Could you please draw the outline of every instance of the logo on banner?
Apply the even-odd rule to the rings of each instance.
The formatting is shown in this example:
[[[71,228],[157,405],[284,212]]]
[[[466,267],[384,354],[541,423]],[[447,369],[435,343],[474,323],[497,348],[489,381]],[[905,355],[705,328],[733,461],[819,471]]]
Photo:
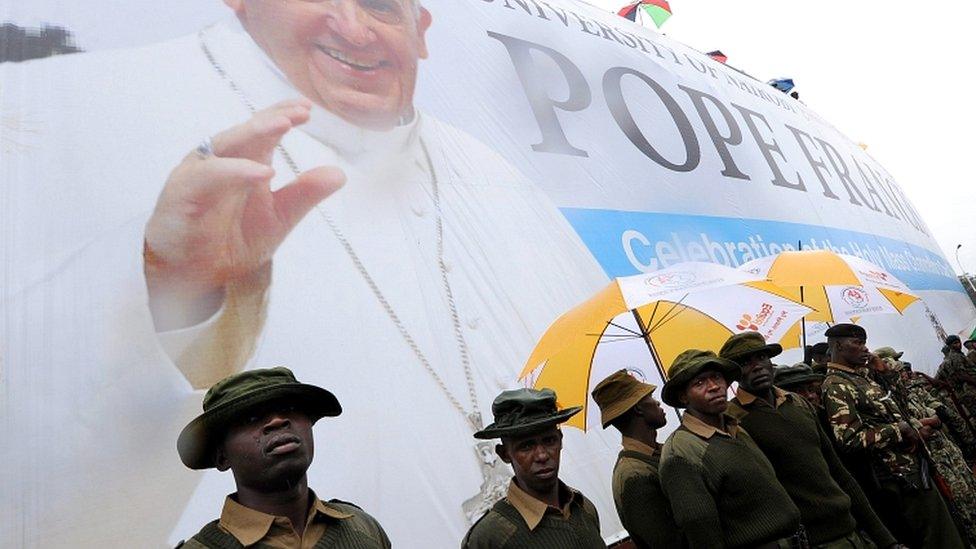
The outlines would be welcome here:
[[[744,313],[736,326],[740,331],[759,331],[761,326],[764,326],[768,321],[772,315],[773,311],[773,305],[764,302],[761,307],[759,313],[754,315],[749,313]]]
[[[664,273],[652,276],[646,279],[645,283],[650,286],[667,289],[678,289],[690,285],[696,281],[696,277],[694,273],[688,272],[674,272],[672,273]]]
[[[844,289],[841,295],[842,299],[851,307],[857,309],[862,309],[868,306],[870,300],[866,291],[860,287],[852,286]]]

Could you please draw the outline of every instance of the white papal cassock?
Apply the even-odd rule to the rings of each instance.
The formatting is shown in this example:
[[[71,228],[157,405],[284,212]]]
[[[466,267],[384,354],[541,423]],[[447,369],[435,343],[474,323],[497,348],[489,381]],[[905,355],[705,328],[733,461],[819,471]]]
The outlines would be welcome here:
[[[0,447],[0,546],[159,546],[190,535],[218,514],[223,496],[234,489],[230,474],[189,472],[174,452],[178,431],[199,412],[202,392],[193,390],[175,362],[206,338],[221,337],[226,345],[254,346],[246,367],[288,365],[302,381],[330,388],[344,404],[343,416],[316,424],[316,456],[309,483],[322,496],[354,501],[379,518],[397,547],[456,547],[467,526],[460,505],[478,492],[482,480],[469,425],[421,365],[317,211],[311,212],[279,248],[266,298],[266,321],[252,334],[214,330],[231,306],[203,325],[178,332],[156,335],[148,312],[142,261],[143,229],[169,171],[202,138],[245,120],[250,112],[204,56],[197,35],[145,48],[74,55],[17,65],[0,65],[0,111],[4,116],[0,196],[0,264],[3,268],[0,362],[3,443]],[[319,206],[337,222],[402,321],[448,387],[465,407],[471,406],[437,258],[432,180],[438,181],[445,236],[445,262],[471,359],[481,414],[490,422],[490,402],[499,391],[517,386],[516,376],[536,339],[555,317],[607,283],[605,275],[551,202],[504,159],[463,132],[422,114],[391,132],[364,132],[316,107],[308,125],[287,135],[282,143],[302,169],[336,164],[347,172],[347,185]],[[202,36],[228,74],[259,108],[298,95],[236,23],[205,30]],[[608,485],[615,447],[599,433],[569,430],[564,445],[562,478],[596,502],[606,535],[619,531]],[[294,176],[278,157],[276,187]]]

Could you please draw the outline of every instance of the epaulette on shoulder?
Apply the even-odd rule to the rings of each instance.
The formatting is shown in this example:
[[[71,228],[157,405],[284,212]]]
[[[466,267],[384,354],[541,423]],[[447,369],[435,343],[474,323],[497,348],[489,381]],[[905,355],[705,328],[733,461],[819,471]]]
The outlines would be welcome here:
[[[335,503],[343,505],[347,505],[353,507],[362,511],[363,509],[359,506],[353,503],[346,501],[338,499],[331,499],[327,501],[329,502],[327,503]]]

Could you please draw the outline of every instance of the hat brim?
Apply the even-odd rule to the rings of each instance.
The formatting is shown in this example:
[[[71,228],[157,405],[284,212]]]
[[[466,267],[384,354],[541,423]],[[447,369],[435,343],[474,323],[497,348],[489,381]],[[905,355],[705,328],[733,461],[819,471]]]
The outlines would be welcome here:
[[[265,388],[247,393],[213,407],[191,421],[181,432],[177,441],[177,449],[183,464],[192,469],[208,469],[216,466],[214,459],[214,449],[228,426],[243,413],[250,409],[268,402],[280,400],[293,405],[307,414],[313,423],[323,417],[333,417],[341,414],[342,409],[337,399],[331,392],[316,386],[299,383],[287,383]]]
[[[492,439],[504,437],[523,435],[538,431],[548,427],[562,423],[566,421],[581,411],[582,407],[578,406],[561,410],[551,415],[543,416],[536,419],[510,426],[498,426],[495,422],[489,425],[480,431],[475,433],[474,437],[480,439]]]
[[[735,361],[749,355],[762,352],[766,352],[770,358],[780,355],[784,351],[781,345],[777,343],[771,343],[773,344],[768,344],[762,347],[734,354],[728,354],[723,357],[724,358]]]
[[[812,381],[823,381],[825,378],[824,374],[811,373],[794,376],[780,381],[774,381],[774,385],[788,390],[789,387]]]
[[[716,370],[721,373],[728,383],[738,381],[741,375],[741,367],[736,363],[721,357],[711,357],[699,364],[682,371],[667,381],[662,390],[662,399],[664,403],[676,408],[681,408],[686,406],[680,403],[679,397],[688,382],[702,372],[708,369]]]

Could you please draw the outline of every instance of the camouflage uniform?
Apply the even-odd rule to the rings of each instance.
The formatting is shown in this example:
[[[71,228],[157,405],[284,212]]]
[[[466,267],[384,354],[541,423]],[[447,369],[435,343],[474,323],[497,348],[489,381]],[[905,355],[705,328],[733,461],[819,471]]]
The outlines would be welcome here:
[[[976,371],[963,354],[957,350],[950,349],[944,360],[937,370],[936,379],[947,382],[955,393],[961,404],[966,410],[967,414],[971,417],[976,413],[976,386],[964,379],[967,375],[976,377]]]
[[[934,409],[947,428],[942,430],[959,448],[969,463],[976,458],[976,433],[968,415],[964,415],[955,397],[955,393],[948,389],[936,385],[935,380],[922,373],[907,371],[903,376],[905,388],[914,393],[925,393],[929,396],[928,406]]]
[[[973,349],[968,352],[966,356],[968,362],[969,362],[972,367],[976,367],[976,349]]]
[[[925,443],[937,474],[940,490],[952,504],[951,510],[964,531],[970,543],[976,546],[976,477],[969,468],[960,449],[942,431],[936,431]],[[899,392],[903,410],[909,414],[911,423],[917,428],[922,427],[918,420],[938,415],[942,419],[946,405],[934,398],[928,389],[928,383],[924,378],[905,372],[893,379],[892,389]],[[889,366],[895,373],[902,370],[897,360],[885,359]]]
[[[906,448],[899,426],[900,422],[907,421],[891,394],[871,379],[867,367],[854,369],[830,362],[823,387],[825,409],[839,452],[847,457],[847,463],[858,463],[864,465],[852,471],[859,480],[885,524],[900,541],[916,548],[932,548],[965,547],[944,502],[927,478],[928,468],[922,468],[919,458]]]

